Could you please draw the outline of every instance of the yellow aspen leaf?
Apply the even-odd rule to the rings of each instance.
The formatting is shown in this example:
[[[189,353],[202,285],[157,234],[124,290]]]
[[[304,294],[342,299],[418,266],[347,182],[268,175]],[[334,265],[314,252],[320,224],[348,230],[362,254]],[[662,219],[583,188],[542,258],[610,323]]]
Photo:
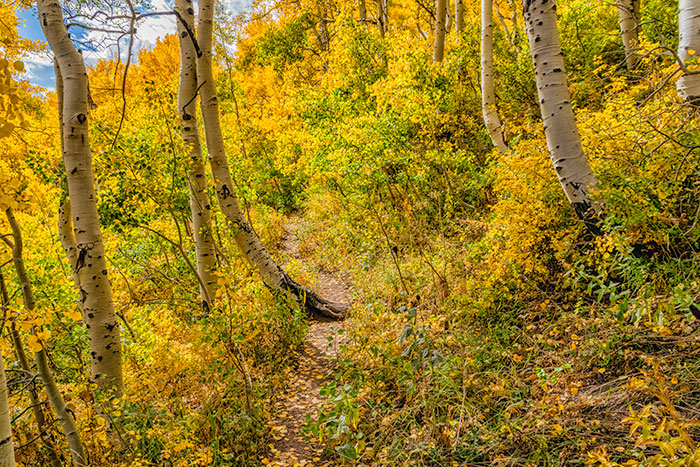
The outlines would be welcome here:
[[[48,330],[45,330],[38,332],[37,335],[38,338],[43,341],[47,341],[49,338],[51,334],[52,333]]]
[[[28,337],[28,344],[31,349],[36,353],[36,352],[40,352],[42,349],[42,345],[39,341],[37,337],[38,336],[32,335]]]

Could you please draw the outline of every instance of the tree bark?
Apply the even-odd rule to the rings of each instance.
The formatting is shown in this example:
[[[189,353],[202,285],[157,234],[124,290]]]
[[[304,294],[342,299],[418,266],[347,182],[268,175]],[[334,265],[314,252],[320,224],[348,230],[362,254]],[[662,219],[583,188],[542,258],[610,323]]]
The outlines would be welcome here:
[[[217,285],[216,268],[216,256],[211,224],[211,202],[207,194],[207,181],[196,117],[197,107],[197,52],[187,30],[194,32],[193,5],[191,0],[176,0],[176,8],[182,19],[177,25],[180,48],[180,67],[178,101],[178,111],[180,115],[181,136],[189,152],[187,176],[189,188],[189,202],[192,218],[197,272],[200,277],[200,293],[203,310],[207,311],[212,307]],[[183,25],[184,20],[188,26]]]
[[[358,11],[360,23],[366,27],[367,19],[366,0],[359,0],[358,5]]]
[[[82,467],[87,465],[86,459],[80,437],[73,418],[67,409],[65,402],[47,362],[45,349],[46,343],[42,342],[43,348],[34,354],[39,375],[46,389],[51,404],[61,425],[69,447],[74,465]],[[35,302],[31,285],[23,260],[23,243],[20,229],[12,210],[10,207],[6,211],[6,217],[12,230],[13,244],[12,250],[14,267],[21,287],[25,309],[32,312],[35,308]],[[32,330],[33,335],[37,335],[35,326]]]
[[[446,14],[445,30],[446,34],[449,34],[451,30],[453,22],[453,15],[451,9],[450,0],[445,0],[445,5],[446,9],[445,16]]]
[[[86,69],[81,55],[73,45],[63,22],[61,7],[57,0],[38,0],[37,5],[41,25],[45,36],[57,60],[63,79],[64,94],[62,132],[64,143],[64,161],[72,212],[72,219],[77,249],[76,271],[80,282],[80,299],[90,340],[91,368],[91,377],[100,391],[110,396],[119,397],[123,392],[120,328],[114,309],[96,203],[88,129],[88,85]]]
[[[3,359],[0,355],[0,467],[15,467],[14,446],[13,437],[11,427],[11,422],[8,397],[8,391]]]
[[[376,0],[377,12],[377,24],[380,34],[383,39],[387,30],[387,24],[388,16],[386,10],[387,4],[386,6],[385,0]]]
[[[620,28],[625,54],[625,58],[627,69],[631,71],[636,66],[637,60],[636,52],[638,47],[639,21],[640,15],[640,6],[641,0],[617,0],[617,5],[620,23]]]
[[[458,35],[464,30],[464,7],[463,0],[455,0],[455,30]]]
[[[599,202],[592,200],[590,194],[595,189],[597,181],[582,148],[570,99],[558,32],[555,0],[523,0],[523,9],[530,49],[535,71],[536,83],[547,144],[554,167],[566,196],[577,215],[594,235],[600,233],[597,221],[602,207]]]
[[[444,55],[444,50],[446,27],[446,0],[436,0],[436,17],[433,52],[433,62],[438,63],[442,62]]]
[[[212,67],[212,37],[214,4],[213,0],[200,0],[197,34],[197,40],[201,53],[197,61],[198,81],[200,85],[201,107],[204,124],[207,147],[212,175],[215,181],[217,197],[220,208],[232,228],[235,240],[240,250],[248,261],[256,268],[266,285],[273,290],[293,297],[305,306],[310,313],[328,318],[339,319],[344,317],[348,309],[347,305],[335,303],[323,299],[307,288],[292,280],[273,259],[261,242],[242,212],[228,164],[219,117],[218,101]]]
[[[503,154],[508,153],[508,147],[504,140],[502,132],[502,125],[496,110],[496,106],[493,76],[493,0],[482,0],[481,23],[481,80],[482,102],[482,111],[484,122],[493,145]]]
[[[29,393],[29,400],[40,437],[48,455],[49,461],[52,467],[61,467],[62,464],[56,450],[52,437],[47,428],[43,408],[43,402],[41,402],[34,386],[30,385],[27,389]],[[13,320],[9,320],[10,334],[16,354],[22,370],[28,374],[32,374],[32,369],[29,363],[17,326]],[[0,269],[0,295],[2,306],[8,308],[10,301],[4,277]],[[15,246],[12,243],[11,247]]]
[[[679,0],[679,11],[678,15],[679,27],[679,35],[678,56],[684,63],[693,58],[700,61],[700,3],[696,0]],[[686,74],[677,81],[677,91],[679,95],[683,100],[696,106],[700,106],[700,75],[698,67],[694,67],[696,74]]]
[[[57,218],[58,230],[60,242],[68,260],[75,289],[79,294],[81,289],[79,277],[76,271],[77,257],[77,250],[72,221],[72,212],[69,197],[67,191],[67,182],[64,169],[64,175],[62,178],[63,190],[59,204],[58,214]],[[57,60],[54,59],[54,66],[59,122],[59,128],[62,128],[63,116],[63,80]],[[61,150],[64,154],[65,148],[63,131],[60,132]],[[82,320],[86,323],[85,315]]]

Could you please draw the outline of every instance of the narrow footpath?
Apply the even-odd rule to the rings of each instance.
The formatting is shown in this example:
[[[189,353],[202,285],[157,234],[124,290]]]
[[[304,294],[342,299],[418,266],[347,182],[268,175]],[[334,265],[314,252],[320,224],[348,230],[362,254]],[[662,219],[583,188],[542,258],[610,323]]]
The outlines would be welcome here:
[[[333,365],[332,360],[337,354],[345,334],[339,335],[338,331],[345,328],[346,322],[330,321],[326,322],[312,321],[305,337],[305,346],[289,377],[288,384],[285,390],[280,396],[274,407],[273,417],[269,423],[272,433],[271,456],[263,461],[265,465],[299,467],[306,466],[323,467],[336,465],[334,461],[325,456],[323,444],[314,439],[306,440],[303,431],[307,416],[315,418],[323,400],[319,393]],[[302,221],[298,218],[293,218],[286,224],[287,234],[283,240],[281,250],[288,258],[302,261],[310,275],[316,279],[312,289],[331,301],[350,303],[350,284],[341,277],[314,265],[299,254],[298,235],[303,227]]]

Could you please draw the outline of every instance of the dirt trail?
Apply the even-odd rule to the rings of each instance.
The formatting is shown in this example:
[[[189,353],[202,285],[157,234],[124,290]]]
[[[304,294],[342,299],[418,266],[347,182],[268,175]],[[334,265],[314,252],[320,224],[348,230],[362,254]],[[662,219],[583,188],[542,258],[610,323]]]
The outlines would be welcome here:
[[[264,464],[278,466],[330,466],[335,464],[332,460],[323,455],[323,445],[314,439],[305,441],[303,430],[308,415],[314,418],[323,400],[319,393],[332,366],[332,358],[336,355],[343,336],[338,335],[338,329],[344,329],[346,322],[321,322],[313,321],[305,337],[305,346],[293,370],[289,376],[287,388],[280,396],[274,408],[273,417],[269,422],[274,440],[271,446],[271,456]],[[298,236],[304,225],[296,217],[287,224],[287,233],[282,243],[282,252],[290,258],[303,261],[306,268],[316,280],[313,289],[324,297],[333,301],[348,303],[350,299],[349,283],[337,275],[308,263],[299,253]]]

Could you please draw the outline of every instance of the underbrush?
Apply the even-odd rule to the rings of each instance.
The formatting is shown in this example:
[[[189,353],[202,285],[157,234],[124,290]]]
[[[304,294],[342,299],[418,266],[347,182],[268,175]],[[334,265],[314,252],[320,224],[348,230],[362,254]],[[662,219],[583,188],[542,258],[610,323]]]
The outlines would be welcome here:
[[[198,302],[196,283],[178,249],[159,236],[144,236],[143,231],[126,229],[105,235],[115,295],[115,308],[121,320],[124,363],[125,397],[114,401],[105,415],[111,420],[107,424],[87,376],[87,336],[76,308],[70,276],[62,273],[61,254],[51,237],[42,235],[46,224],[55,220],[21,216],[24,234],[33,241],[26,246],[26,259],[37,293],[38,311],[50,328],[50,353],[58,382],[74,415],[92,462],[102,465],[173,466],[257,465],[268,449],[270,409],[284,383],[285,369],[293,364],[307,325],[306,313],[285,298],[272,296],[237,252],[235,244],[222,245],[216,308],[204,312]],[[17,413],[13,428],[23,446],[16,456],[20,465],[48,465],[43,445],[36,442],[36,427],[28,412]],[[269,212],[253,212],[261,237],[273,244],[278,242],[282,231],[280,217]],[[28,407],[22,377],[11,380],[14,407]],[[172,220],[161,220],[150,223],[150,228],[165,232]],[[52,423],[49,434],[56,440],[62,439],[58,424]],[[114,452],[114,436],[121,440],[121,453]],[[11,308],[19,309],[16,293]],[[9,290],[14,291],[18,286],[10,279]],[[28,331],[20,320],[20,333]],[[18,371],[11,365],[10,374]]]
[[[357,297],[350,326],[352,338],[342,355],[336,380],[326,388],[329,403],[309,429],[326,439],[329,451],[349,464],[389,465],[696,465],[698,454],[698,354],[700,350],[700,277],[698,267],[698,156],[682,146],[697,143],[697,135],[687,129],[697,124],[697,114],[680,110],[673,114],[659,111],[669,103],[667,93],[634,117],[625,114],[624,95],[588,115],[582,131],[602,187],[597,195],[605,200],[607,216],[602,237],[589,236],[567,207],[536,126],[523,128],[527,136],[485,170],[494,202],[471,209],[447,209],[446,200],[428,198],[441,181],[430,178],[417,190],[402,189],[403,179],[385,181],[374,190],[392,195],[379,197],[330,187],[313,192],[307,201],[308,228],[300,245],[323,265],[351,271]],[[436,203],[430,222],[423,222],[421,207]],[[602,130],[612,127],[626,135],[624,142]],[[665,130],[639,131],[642,121]],[[642,145],[638,152],[630,152],[630,144]]]

